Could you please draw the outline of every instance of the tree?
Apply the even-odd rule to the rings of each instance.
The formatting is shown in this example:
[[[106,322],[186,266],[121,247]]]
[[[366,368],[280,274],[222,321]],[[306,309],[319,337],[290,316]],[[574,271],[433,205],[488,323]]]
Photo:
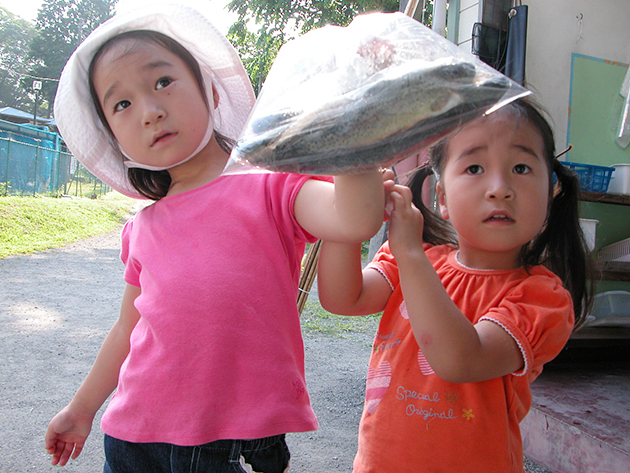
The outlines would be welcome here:
[[[36,34],[36,29],[31,23],[16,16],[4,8],[0,7],[0,107],[8,106],[19,109],[24,109],[32,102],[27,93],[20,87],[20,79],[29,69],[28,57],[29,51],[29,45]]]
[[[114,7],[117,0],[45,0],[38,14],[36,26],[39,33],[32,41],[30,47],[30,57],[34,64],[31,70],[33,76],[57,79],[60,75],[66,62],[77,47],[95,28],[112,16]],[[41,96],[48,104],[52,104],[56,93],[57,80],[43,81]],[[23,83],[26,88],[31,88],[31,81]],[[50,106],[47,113],[50,115]]]
[[[348,25],[357,14],[373,11],[393,12],[399,9],[399,0],[374,0],[352,1],[330,0],[232,0],[226,7],[239,15],[236,23],[229,29],[228,37],[239,53],[256,92],[258,93],[281,45],[293,38],[308,31],[328,24],[343,26]],[[251,31],[247,28],[253,24],[258,27],[258,31]]]

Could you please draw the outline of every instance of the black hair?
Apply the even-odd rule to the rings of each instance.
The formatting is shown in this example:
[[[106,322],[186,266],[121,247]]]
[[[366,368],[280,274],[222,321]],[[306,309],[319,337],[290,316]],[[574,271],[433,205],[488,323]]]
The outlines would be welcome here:
[[[591,305],[594,288],[594,265],[587,247],[579,221],[580,184],[576,173],[563,165],[555,156],[554,134],[549,124],[542,114],[540,107],[529,99],[521,98],[504,106],[498,113],[510,113],[518,118],[527,120],[539,133],[543,141],[543,149],[549,177],[549,207],[546,221],[542,231],[532,240],[522,247],[520,253],[521,263],[527,268],[537,265],[543,265],[559,276],[572,298],[576,320],[575,327],[579,328],[583,322]],[[408,182],[413,194],[413,202],[421,211],[425,218],[423,239],[430,244],[448,244],[458,246],[455,233],[451,225],[425,206],[422,201],[422,187],[426,177],[434,173],[438,176],[442,176],[446,160],[449,136],[431,147],[429,162],[415,171]],[[554,184],[554,173],[557,179]]]
[[[129,39],[145,42],[151,42],[161,46],[181,58],[194,76],[206,106],[209,107],[205,90],[205,86],[199,64],[189,51],[178,42],[170,37],[158,32],[150,30],[133,30],[122,33],[111,38],[100,47],[95,54],[89,66],[88,75],[90,94],[99,118],[109,133],[111,139],[115,142],[115,138],[105,116],[94,86],[94,72],[99,59],[116,44]],[[159,171],[152,171],[140,168],[128,168],[128,179],[135,190],[144,197],[156,201],[166,196],[171,184],[171,176],[167,170]],[[233,140],[215,132],[215,136],[220,147],[229,154],[235,144]],[[133,49],[132,45],[129,50]]]

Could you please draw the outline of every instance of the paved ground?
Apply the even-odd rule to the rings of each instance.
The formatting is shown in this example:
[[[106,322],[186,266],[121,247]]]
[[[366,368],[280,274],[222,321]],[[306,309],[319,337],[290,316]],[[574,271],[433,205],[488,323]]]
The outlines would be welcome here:
[[[92,434],[82,455],[62,470],[51,466],[43,445],[43,437],[47,424],[54,414],[67,403],[87,373],[106,334],[116,318],[124,284],[122,280],[122,264],[119,259],[119,237],[116,232],[72,244],[64,248],[28,256],[12,257],[0,260],[0,464],[0,473],[44,472],[55,471],[90,473],[102,471],[102,436],[96,420]],[[308,386],[320,424],[320,431],[290,435],[288,441],[293,455],[292,472],[349,472],[356,447],[356,433],[363,400],[365,376],[372,335],[349,333],[346,338],[307,332],[305,336]],[[528,473],[552,473],[547,470],[528,464]]]

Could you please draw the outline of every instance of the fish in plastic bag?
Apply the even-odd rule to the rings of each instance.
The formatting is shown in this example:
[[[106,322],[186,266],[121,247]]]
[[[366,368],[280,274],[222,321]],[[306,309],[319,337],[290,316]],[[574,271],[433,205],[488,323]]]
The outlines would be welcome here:
[[[375,13],[356,17],[348,27],[327,26],[310,32],[284,45],[278,54],[243,132],[232,153],[232,160],[268,170],[318,175],[352,173],[391,165],[432,144],[462,124],[530,92],[415,20],[401,13]]]

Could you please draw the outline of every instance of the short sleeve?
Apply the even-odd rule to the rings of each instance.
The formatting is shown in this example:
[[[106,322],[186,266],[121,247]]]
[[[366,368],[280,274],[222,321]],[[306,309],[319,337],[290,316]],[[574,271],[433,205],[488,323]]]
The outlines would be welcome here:
[[[386,241],[377,252],[371,262],[366,267],[366,269],[372,269],[378,271],[387,281],[393,292],[400,282],[400,279],[396,260],[390,250],[388,241]],[[430,245],[425,243],[424,246],[425,251],[427,251],[431,248],[435,248]]]
[[[524,368],[514,374],[518,376],[529,375],[535,378],[541,371],[543,365],[557,356],[563,348],[571,335],[574,323],[574,314],[572,300],[569,293],[562,285],[561,280],[551,273],[543,274],[539,273],[525,279],[507,293],[500,305],[487,313],[479,320],[490,320],[500,325],[512,336],[519,346],[524,358]]]
[[[121,236],[122,241],[121,244],[121,260],[125,266],[124,275],[124,280],[129,284],[140,287],[140,265],[136,260],[130,257],[130,248],[132,239],[134,219],[131,219],[124,225]]]
[[[274,218],[283,232],[289,236],[295,235],[300,240],[310,243],[314,243],[317,239],[304,230],[298,223],[294,213],[295,201],[304,183],[311,179],[314,179],[332,183],[334,178],[326,176],[310,176],[297,174],[283,173],[271,173],[267,182],[270,187],[270,194],[272,201],[272,207],[274,214]]]
[[[386,280],[390,286],[390,287],[393,292],[398,285],[400,280],[396,261],[389,248],[389,243],[387,240],[377,252],[371,262],[366,267],[366,269],[370,269],[378,271]]]

